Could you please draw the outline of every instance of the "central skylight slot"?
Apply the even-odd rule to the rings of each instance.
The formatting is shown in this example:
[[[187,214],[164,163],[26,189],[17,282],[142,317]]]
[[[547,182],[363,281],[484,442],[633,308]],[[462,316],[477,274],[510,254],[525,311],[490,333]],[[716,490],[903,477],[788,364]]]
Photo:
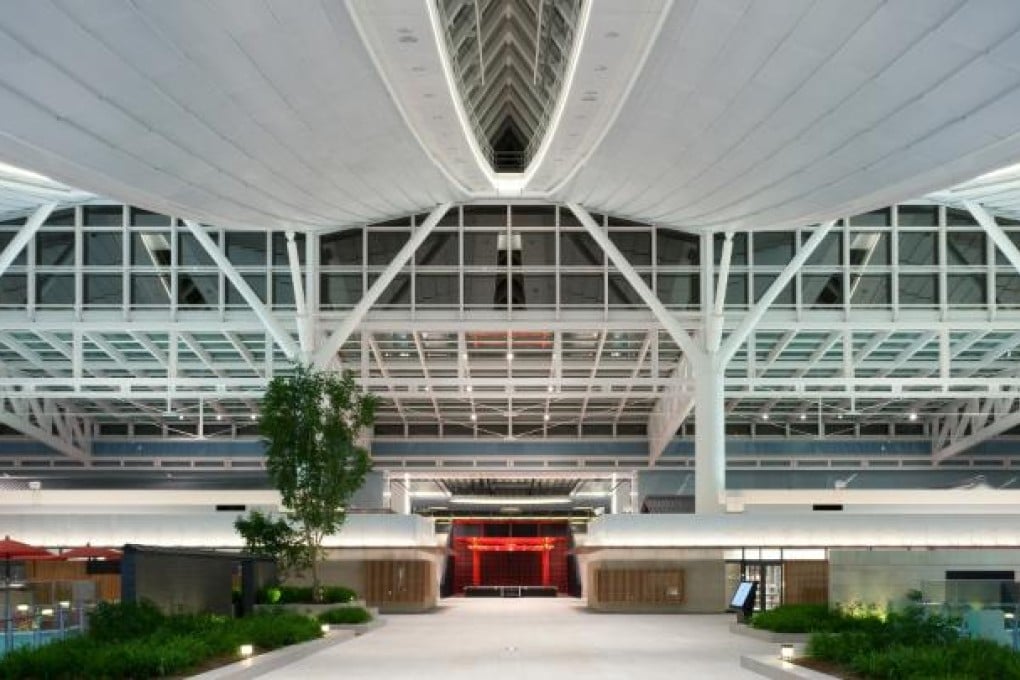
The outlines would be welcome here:
[[[583,0],[437,0],[447,50],[461,99],[479,146],[496,173],[519,173],[525,170],[541,144],[565,78]]]

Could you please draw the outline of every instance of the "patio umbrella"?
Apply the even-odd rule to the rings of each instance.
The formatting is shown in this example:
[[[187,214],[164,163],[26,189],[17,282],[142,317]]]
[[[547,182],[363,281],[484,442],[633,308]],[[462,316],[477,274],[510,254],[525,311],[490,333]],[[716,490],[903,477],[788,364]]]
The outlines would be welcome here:
[[[15,561],[42,560],[53,559],[55,556],[46,549],[13,540],[9,536],[5,536],[4,540],[0,540],[0,559],[4,559],[5,565],[4,573],[6,582],[10,580],[10,562]]]
[[[98,547],[94,547],[87,543],[85,546],[72,548],[61,553],[58,558],[64,560],[86,560],[119,561],[122,557],[122,553],[114,549]]]

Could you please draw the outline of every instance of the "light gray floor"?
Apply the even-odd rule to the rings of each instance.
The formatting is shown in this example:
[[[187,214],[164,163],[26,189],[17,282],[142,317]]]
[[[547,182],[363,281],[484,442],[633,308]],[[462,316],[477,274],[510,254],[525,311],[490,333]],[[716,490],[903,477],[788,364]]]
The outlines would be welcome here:
[[[363,636],[311,655],[261,678],[306,680],[311,678],[443,680],[527,680],[575,678],[652,680],[761,678],[739,667],[740,654],[766,654],[776,651],[777,645],[731,634],[727,629],[734,615],[632,615],[588,613],[576,599],[462,599],[445,600],[439,613],[423,615],[388,616],[386,625]]]

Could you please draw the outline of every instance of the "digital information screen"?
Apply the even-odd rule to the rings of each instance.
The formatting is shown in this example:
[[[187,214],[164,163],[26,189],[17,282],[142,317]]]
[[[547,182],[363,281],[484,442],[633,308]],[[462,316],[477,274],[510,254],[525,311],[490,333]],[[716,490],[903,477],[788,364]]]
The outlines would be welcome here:
[[[737,587],[731,600],[730,607],[737,609],[745,609],[748,603],[749,598],[753,598],[753,593],[755,589],[756,583],[752,581],[742,581]]]

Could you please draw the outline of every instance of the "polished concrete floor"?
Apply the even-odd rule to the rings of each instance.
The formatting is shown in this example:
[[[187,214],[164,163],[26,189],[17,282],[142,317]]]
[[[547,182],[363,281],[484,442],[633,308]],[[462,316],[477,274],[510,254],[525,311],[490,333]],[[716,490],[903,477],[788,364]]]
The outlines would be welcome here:
[[[307,656],[260,678],[301,679],[315,678],[441,680],[527,680],[575,678],[651,680],[661,678],[720,679],[761,678],[739,667],[739,655],[774,653],[776,645],[728,633],[734,615],[632,615],[588,613],[576,599],[460,599],[445,600],[440,611],[425,615],[387,616],[385,625],[367,634]]]

